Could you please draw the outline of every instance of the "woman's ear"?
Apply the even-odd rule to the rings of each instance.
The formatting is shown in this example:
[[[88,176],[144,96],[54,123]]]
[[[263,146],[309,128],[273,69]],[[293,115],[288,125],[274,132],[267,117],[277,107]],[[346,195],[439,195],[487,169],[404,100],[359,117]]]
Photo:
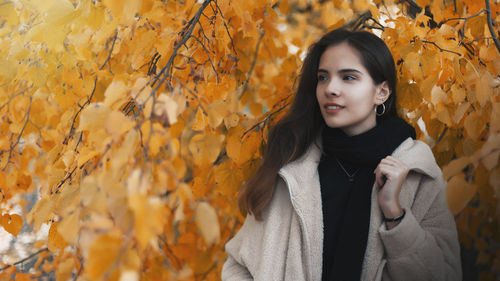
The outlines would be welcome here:
[[[376,101],[374,102],[378,105],[379,105],[385,102],[389,97],[391,93],[391,91],[387,82],[386,80],[378,85],[377,86],[375,98]]]

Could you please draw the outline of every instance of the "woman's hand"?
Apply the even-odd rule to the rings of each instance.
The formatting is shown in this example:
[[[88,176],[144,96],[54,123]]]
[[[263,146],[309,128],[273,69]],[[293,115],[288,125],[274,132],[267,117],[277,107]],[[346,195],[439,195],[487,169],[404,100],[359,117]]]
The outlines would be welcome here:
[[[376,168],[374,172],[376,175],[376,184],[379,189],[378,196],[378,201],[383,213],[386,218],[393,218],[402,215],[403,211],[399,202],[399,195],[403,184],[409,171],[409,167],[405,164],[392,156],[388,156],[382,160]],[[398,224],[398,222],[394,223],[386,223],[389,229]]]

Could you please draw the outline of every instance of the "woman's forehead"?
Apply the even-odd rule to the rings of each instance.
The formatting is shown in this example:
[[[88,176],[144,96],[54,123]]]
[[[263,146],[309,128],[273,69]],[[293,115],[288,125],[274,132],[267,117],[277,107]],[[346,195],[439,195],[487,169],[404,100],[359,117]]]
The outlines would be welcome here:
[[[339,72],[337,71],[345,72],[350,70],[354,71],[363,72],[367,72],[361,60],[361,57],[358,51],[346,43],[342,43],[337,45],[331,46],[326,49],[321,56],[319,64],[318,70],[324,70],[328,72]]]

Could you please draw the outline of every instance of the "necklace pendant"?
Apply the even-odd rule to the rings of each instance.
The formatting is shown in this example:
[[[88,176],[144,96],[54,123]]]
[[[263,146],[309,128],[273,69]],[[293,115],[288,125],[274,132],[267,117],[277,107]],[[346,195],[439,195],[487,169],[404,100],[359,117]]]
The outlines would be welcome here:
[[[354,178],[350,177],[349,176],[349,181],[350,183],[354,182]]]

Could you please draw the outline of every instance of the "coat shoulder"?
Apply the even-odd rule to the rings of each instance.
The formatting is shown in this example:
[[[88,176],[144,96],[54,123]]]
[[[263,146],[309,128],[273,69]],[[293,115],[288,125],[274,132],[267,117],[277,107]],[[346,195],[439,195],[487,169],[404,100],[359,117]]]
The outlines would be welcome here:
[[[436,161],[433,153],[429,145],[424,142],[419,140],[415,140],[411,138],[408,138],[400,144],[395,150],[392,155],[394,157],[398,159],[407,165],[412,171],[423,174],[430,177],[434,179],[442,178],[442,172]]]

